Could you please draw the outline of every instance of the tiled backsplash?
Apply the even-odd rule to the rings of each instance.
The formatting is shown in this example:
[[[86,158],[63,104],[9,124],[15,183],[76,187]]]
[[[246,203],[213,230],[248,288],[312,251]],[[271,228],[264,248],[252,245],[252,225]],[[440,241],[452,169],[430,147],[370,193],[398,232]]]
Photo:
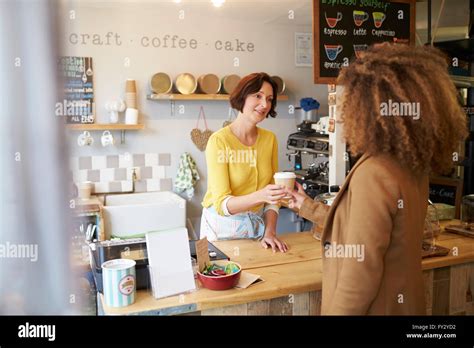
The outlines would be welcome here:
[[[85,181],[90,181],[94,183],[95,187],[94,193],[128,192],[132,192],[134,187],[134,192],[161,191],[167,191],[172,190],[172,179],[166,177],[166,167],[169,167],[171,163],[171,157],[169,153],[147,153],[143,154],[73,157],[70,162],[70,168],[73,174],[73,178],[74,182],[79,183]],[[135,170],[137,178],[133,186],[133,170]]]

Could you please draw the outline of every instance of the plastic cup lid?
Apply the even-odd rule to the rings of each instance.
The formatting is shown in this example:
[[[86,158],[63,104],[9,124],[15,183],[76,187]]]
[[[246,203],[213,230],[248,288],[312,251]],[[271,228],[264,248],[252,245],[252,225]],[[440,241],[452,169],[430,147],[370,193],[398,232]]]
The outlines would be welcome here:
[[[274,178],[277,179],[289,179],[296,178],[296,174],[292,172],[278,172],[274,174]]]

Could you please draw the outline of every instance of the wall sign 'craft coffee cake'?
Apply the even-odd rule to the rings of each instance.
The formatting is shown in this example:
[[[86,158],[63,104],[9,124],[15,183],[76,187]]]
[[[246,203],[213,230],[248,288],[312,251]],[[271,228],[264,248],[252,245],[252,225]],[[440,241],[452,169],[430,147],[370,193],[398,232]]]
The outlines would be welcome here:
[[[370,45],[387,41],[397,43],[415,45],[415,0],[313,0],[313,33],[314,43],[313,47],[314,53],[314,84],[334,84],[341,68],[349,65],[351,60],[360,56]]]
[[[57,116],[64,116],[67,123],[79,124],[84,123],[94,123],[94,114],[95,110],[94,105],[93,75],[92,64],[92,57],[60,57],[58,64],[59,66],[59,73],[63,83],[63,89],[64,101],[56,103],[55,112]]]

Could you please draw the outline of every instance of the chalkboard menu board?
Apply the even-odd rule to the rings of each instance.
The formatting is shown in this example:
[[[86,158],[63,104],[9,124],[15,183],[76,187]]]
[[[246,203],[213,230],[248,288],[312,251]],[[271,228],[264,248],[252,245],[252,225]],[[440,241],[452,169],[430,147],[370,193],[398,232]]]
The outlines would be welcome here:
[[[359,57],[361,52],[365,51],[370,45],[387,41],[403,44],[414,44],[415,34],[415,0],[398,0],[394,1],[384,0],[313,0],[314,62],[314,83],[334,84],[341,68],[350,64],[351,59]]]
[[[429,196],[430,200],[434,203],[443,203],[455,206],[456,211],[455,214],[456,218],[459,218],[461,201],[463,188],[463,179],[454,179],[447,177],[430,177]]]
[[[56,116],[65,116],[67,123],[94,123],[94,99],[93,82],[92,57],[61,57],[59,60],[59,72],[63,82],[64,88],[63,92],[64,100],[56,104]]]

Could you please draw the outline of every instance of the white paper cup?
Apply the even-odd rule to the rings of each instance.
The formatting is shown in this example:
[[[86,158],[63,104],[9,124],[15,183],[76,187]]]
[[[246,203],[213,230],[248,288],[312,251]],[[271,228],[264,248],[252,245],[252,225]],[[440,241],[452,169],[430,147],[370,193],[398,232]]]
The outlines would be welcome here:
[[[138,110],[133,108],[128,108],[126,109],[125,118],[125,123],[128,124],[138,124]]]
[[[130,305],[135,302],[136,290],[136,272],[135,267],[136,263],[134,260],[124,259],[115,259],[113,260],[107,261],[102,264],[103,290],[105,304],[109,307],[122,307]]]
[[[278,172],[274,174],[274,178],[275,184],[284,186],[290,190],[293,190],[295,185],[296,177],[295,173],[291,172]],[[291,198],[290,196],[286,196],[285,198]]]
[[[84,182],[79,183],[78,188],[78,197],[82,199],[90,199],[92,192],[92,190],[94,185],[92,182],[88,181]]]
[[[136,109],[137,107],[137,97],[136,93],[126,93],[125,102],[128,108],[132,108]]]

